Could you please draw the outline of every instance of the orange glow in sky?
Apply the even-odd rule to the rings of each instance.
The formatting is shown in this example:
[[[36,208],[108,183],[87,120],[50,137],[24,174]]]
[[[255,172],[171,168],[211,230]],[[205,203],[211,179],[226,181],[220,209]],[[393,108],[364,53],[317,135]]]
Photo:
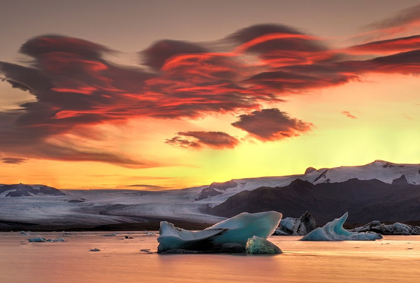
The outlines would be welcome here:
[[[353,26],[364,26],[365,32],[347,31],[340,36],[334,27],[316,28],[316,34],[283,21],[265,24],[250,21],[226,30],[217,29],[218,38],[203,38],[201,33],[186,34],[186,38],[154,39],[139,49],[133,46],[129,51],[120,52],[110,41],[106,46],[95,39],[82,36],[50,35],[48,30],[23,38],[20,43],[18,61],[5,50],[0,62],[0,183],[44,184],[64,189],[89,189],[110,188],[133,189],[168,189],[189,187],[238,178],[284,175],[302,173],[309,166],[317,168],[347,165],[360,165],[379,159],[402,163],[420,163],[420,133],[418,123],[420,119],[420,35],[420,4],[405,10],[406,6],[396,7],[393,13],[377,11]],[[63,24],[56,34],[71,34],[69,26]],[[300,16],[301,26],[308,27],[311,19]],[[298,10],[291,4],[285,8],[298,14]]]

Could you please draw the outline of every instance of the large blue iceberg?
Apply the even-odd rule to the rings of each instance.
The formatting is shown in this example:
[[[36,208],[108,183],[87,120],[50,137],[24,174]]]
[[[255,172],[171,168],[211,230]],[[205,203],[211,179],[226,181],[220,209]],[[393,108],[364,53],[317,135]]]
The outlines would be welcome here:
[[[218,223],[201,231],[195,232],[175,227],[174,225],[165,221],[161,222],[158,240],[159,244],[158,248],[158,252],[162,252],[182,250],[213,252],[245,251],[245,245],[248,239],[256,236],[265,239],[273,233],[282,218],[282,214],[274,211],[270,211],[251,214],[252,213],[242,213],[236,216]]]
[[[379,239],[382,239],[382,235],[375,233],[367,233],[351,232],[343,228],[343,224],[344,224],[348,217],[347,211],[342,217],[329,222],[325,226],[316,229],[311,232],[305,236],[300,240],[305,241],[354,241],[358,240],[365,241],[371,241]]]

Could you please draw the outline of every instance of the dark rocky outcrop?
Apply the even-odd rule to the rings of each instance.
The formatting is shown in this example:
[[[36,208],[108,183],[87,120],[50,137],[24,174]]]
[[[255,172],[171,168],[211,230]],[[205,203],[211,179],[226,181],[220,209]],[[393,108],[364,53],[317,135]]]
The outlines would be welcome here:
[[[400,175],[402,176],[398,178],[393,180],[392,183],[392,185],[402,186],[409,185],[409,183],[406,178],[405,175]]]

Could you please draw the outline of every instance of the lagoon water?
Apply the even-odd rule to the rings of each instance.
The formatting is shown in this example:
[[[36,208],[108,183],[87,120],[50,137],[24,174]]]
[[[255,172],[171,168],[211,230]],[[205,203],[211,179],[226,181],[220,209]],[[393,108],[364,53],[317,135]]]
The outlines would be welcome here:
[[[273,256],[226,255],[160,255],[155,253],[157,247],[156,234],[150,236],[140,232],[116,232],[117,236],[103,236],[111,232],[98,232],[72,233],[64,243],[30,243],[26,240],[30,237],[11,233],[0,233],[0,283],[30,283],[119,282],[123,283],[144,282],[301,282],[420,282],[420,236],[387,236],[382,240],[371,242],[301,242],[299,237],[273,236],[268,238],[283,250],[284,254]],[[48,238],[61,238],[63,233],[32,233]],[[90,252],[91,248],[99,248],[100,252]],[[140,251],[142,249],[150,249],[151,253]],[[124,239],[125,234],[134,238]]]

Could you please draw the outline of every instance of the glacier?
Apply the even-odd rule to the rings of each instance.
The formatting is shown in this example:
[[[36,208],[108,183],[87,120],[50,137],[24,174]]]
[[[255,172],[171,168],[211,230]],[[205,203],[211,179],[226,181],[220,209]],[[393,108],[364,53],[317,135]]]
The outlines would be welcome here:
[[[158,243],[158,253],[171,251],[182,250],[214,252],[220,252],[245,251],[245,246],[249,238],[256,236],[265,239],[272,234],[280,222],[283,214],[273,211],[267,211],[269,212],[251,213],[244,212],[226,220],[220,222],[201,231],[195,232],[179,228],[168,222],[162,220],[159,232]]]
[[[351,232],[343,228],[343,224],[344,224],[348,217],[347,211],[343,216],[332,221],[321,227],[314,230],[305,236],[300,240],[305,241],[354,241],[358,240],[367,241],[371,241],[383,238],[382,235],[375,233],[369,233]]]

